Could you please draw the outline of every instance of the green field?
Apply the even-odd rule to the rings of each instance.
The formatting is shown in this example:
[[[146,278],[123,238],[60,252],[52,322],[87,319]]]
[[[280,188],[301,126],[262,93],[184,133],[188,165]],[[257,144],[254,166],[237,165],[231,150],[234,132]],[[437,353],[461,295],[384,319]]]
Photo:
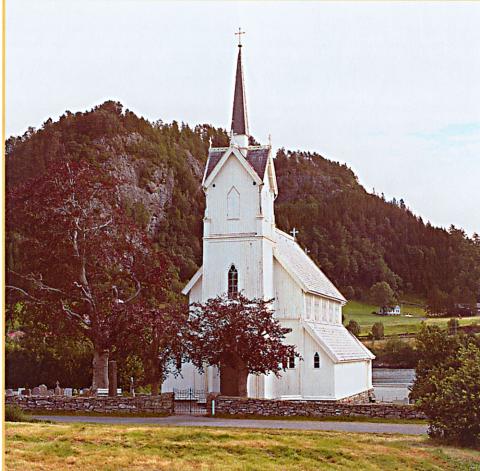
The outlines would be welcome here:
[[[116,471],[121,470],[263,470],[350,470],[355,469],[368,471],[409,470],[480,470],[480,451],[435,445],[427,437],[418,436],[275,430],[167,427],[130,425],[6,423],[6,468],[10,471],[39,470],[45,471],[74,470]]]
[[[398,316],[380,316],[371,313],[378,310],[378,306],[376,306],[357,301],[350,301],[344,306],[343,311],[346,325],[350,319],[356,320],[361,326],[361,336],[366,335],[370,332],[372,325],[376,322],[383,322],[385,329],[385,335],[410,334],[414,334],[419,331],[422,320],[429,324],[437,324],[446,329],[449,318],[427,318],[425,310],[418,306],[411,304],[402,304],[402,314]],[[466,317],[459,320],[460,325],[470,325],[474,323],[480,324],[480,316],[474,317]],[[410,314],[413,317],[408,317],[404,314]]]

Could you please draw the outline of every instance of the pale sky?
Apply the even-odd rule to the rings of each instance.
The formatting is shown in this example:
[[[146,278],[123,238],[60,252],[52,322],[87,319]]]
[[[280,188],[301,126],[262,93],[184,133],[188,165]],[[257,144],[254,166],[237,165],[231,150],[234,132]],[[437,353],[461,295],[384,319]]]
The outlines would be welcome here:
[[[88,1],[7,0],[6,59],[6,136],[23,134],[28,126],[40,127],[49,116],[56,120],[67,109],[73,112],[86,110],[108,99],[121,101],[125,107],[151,120],[182,121],[192,124],[205,123],[226,127],[230,125],[235,63],[237,48],[234,33],[240,25],[245,31],[243,53],[250,132],[263,144],[271,133],[274,147],[316,151],[330,159],[344,162],[352,168],[368,191],[384,192],[387,198],[403,198],[413,211],[438,226],[458,225],[471,234],[480,228],[480,3],[428,3],[378,2],[361,3],[283,2],[169,2],[132,0]]]

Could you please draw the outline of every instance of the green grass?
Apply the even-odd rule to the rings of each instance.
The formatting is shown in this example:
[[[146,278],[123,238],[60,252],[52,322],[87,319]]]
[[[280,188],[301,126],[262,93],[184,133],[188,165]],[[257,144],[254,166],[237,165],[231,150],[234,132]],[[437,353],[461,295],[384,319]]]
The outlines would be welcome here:
[[[90,470],[103,471],[126,470],[260,470],[264,471],[283,470],[350,470],[355,469],[368,471],[409,470],[480,470],[480,451],[443,446],[433,443],[427,437],[415,436],[306,431],[202,428],[87,424],[39,424],[7,423],[6,428],[6,468],[10,471],[39,470],[47,471],[68,470]]]
[[[419,419],[402,419],[400,418],[396,419],[380,418],[360,416],[344,416],[340,415],[319,417],[305,416],[267,416],[251,414],[247,415],[241,415],[237,414],[233,415],[225,414],[216,414],[215,418],[237,419],[246,420],[244,419],[263,420],[273,420],[296,421],[344,422],[356,422],[379,423],[402,424],[427,424],[427,420]]]
[[[361,330],[360,336],[367,335],[371,330],[372,325],[376,322],[383,322],[386,336],[402,334],[416,334],[420,329],[422,320],[431,325],[436,324],[443,328],[447,328],[448,318],[427,318],[425,310],[417,305],[409,304],[402,304],[402,314],[399,316],[380,316],[371,313],[378,310],[378,306],[373,305],[357,301],[349,301],[343,309],[346,325],[351,318],[360,324]],[[476,322],[480,324],[480,316],[474,317],[466,317],[459,320],[460,325],[470,325]],[[405,317],[408,312],[413,317]]]

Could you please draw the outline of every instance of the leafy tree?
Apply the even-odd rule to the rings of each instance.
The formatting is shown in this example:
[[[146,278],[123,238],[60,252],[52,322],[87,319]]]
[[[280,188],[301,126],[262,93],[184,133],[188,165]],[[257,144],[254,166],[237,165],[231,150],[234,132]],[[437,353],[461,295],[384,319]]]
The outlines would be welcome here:
[[[143,367],[143,378],[144,382],[151,385],[151,395],[159,395],[160,387],[168,374],[177,372],[182,360],[186,358],[185,340],[188,333],[186,329],[187,325],[188,307],[179,303],[171,302],[151,309],[144,309],[141,305],[137,307],[138,312],[134,315],[132,329],[126,332],[122,337],[122,345],[128,345],[127,352],[134,352],[141,360]],[[136,335],[131,335],[133,330]]]
[[[384,337],[384,326],[382,322],[377,322],[373,324],[371,331],[373,339],[378,340],[383,339]]]
[[[461,348],[473,344],[480,346],[480,340],[474,336],[464,335],[465,334],[452,335],[435,325],[429,325],[423,324],[415,339],[417,353],[419,359],[416,371],[415,381],[410,395],[412,399],[416,400],[436,391],[436,387],[431,378],[441,379],[450,368],[456,369],[460,367],[458,354]]]
[[[352,319],[350,319],[346,327],[348,331],[357,337],[358,337],[361,331],[361,329],[360,324],[356,321]]]
[[[464,445],[480,445],[480,347],[472,342],[466,346],[461,346],[458,351],[457,366],[444,369],[441,374],[437,376],[438,369],[432,371],[429,380],[430,389],[418,398],[417,407],[425,413],[429,421],[429,434],[435,438],[440,438]]]
[[[373,303],[380,306],[380,307],[384,307],[389,305],[395,301],[395,294],[390,286],[386,281],[381,281],[383,282],[378,282],[372,285],[370,289],[370,297]]]
[[[119,332],[126,332],[132,324],[132,316],[162,299],[169,277],[169,261],[160,253],[156,253],[152,243],[135,223],[124,215],[118,190],[119,181],[112,176],[108,168],[97,169],[85,161],[57,163],[46,173],[9,192],[7,202],[8,239],[17,245],[16,254],[7,272],[7,286],[10,304],[15,304],[20,296],[28,314],[53,330],[67,336],[83,336],[91,341],[94,350],[93,365],[93,389],[108,387],[107,365],[109,353],[117,343]]]
[[[195,303],[191,304],[189,327],[190,332],[189,355],[193,363],[201,370],[205,364],[220,368],[220,389],[222,394],[236,396],[247,396],[247,374],[264,374],[272,372],[278,375],[291,357],[299,357],[294,346],[283,343],[286,335],[291,329],[283,328],[273,316],[270,306],[271,301],[252,299],[240,295],[235,299],[229,299],[223,296],[210,299],[203,303]]]

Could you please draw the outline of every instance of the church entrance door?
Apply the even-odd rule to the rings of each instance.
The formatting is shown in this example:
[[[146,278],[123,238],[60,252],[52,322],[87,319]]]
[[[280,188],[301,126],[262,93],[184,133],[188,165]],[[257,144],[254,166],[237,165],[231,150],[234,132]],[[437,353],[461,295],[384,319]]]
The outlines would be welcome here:
[[[205,390],[200,390],[191,388],[185,389],[179,389],[173,388],[174,395],[175,415],[206,415],[207,413],[206,400],[207,394]]]

